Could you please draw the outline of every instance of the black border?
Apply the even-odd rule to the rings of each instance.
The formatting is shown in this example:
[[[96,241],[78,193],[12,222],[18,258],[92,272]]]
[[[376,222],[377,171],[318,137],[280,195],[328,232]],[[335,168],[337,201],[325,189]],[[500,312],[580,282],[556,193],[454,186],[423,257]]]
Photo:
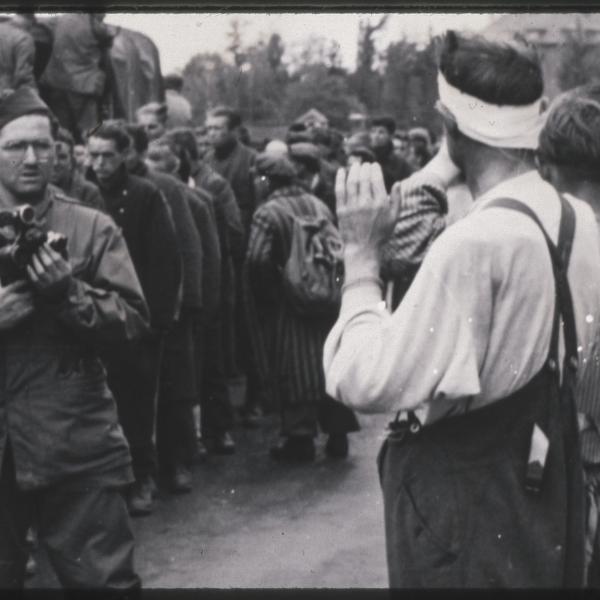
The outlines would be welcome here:
[[[286,0],[257,2],[238,0],[187,0],[183,1],[147,0],[140,2],[125,0],[93,1],[88,3],[59,0],[34,0],[8,1],[0,0],[0,10],[7,13],[25,9],[37,12],[87,12],[94,11],[143,13],[168,12],[172,13],[253,12],[276,13],[303,12],[322,13],[333,12],[378,13],[387,12],[442,13],[447,12],[466,13],[470,12],[487,13],[549,12],[553,13],[600,12],[600,0],[552,0],[520,2],[516,0],[493,1],[481,0],[454,0],[378,2],[372,4],[367,1],[329,0],[321,3],[316,0]],[[215,599],[232,598],[269,600],[310,598],[321,599],[366,598],[411,600],[415,598],[438,598],[442,600],[482,598],[521,598],[525,599],[584,598],[600,598],[600,592],[592,590],[539,590],[535,589],[519,590],[415,590],[290,588],[242,589],[208,589],[204,588],[178,589],[142,588],[141,598],[150,600],[166,598],[181,599]],[[101,598],[114,597],[110,592],[98,590],[25,589],[21,591],[0,590],[0,600],[8,600],[14,598],[38,600],[73,598]],[[125,598],[140,598],[135,594],[121,596]]]

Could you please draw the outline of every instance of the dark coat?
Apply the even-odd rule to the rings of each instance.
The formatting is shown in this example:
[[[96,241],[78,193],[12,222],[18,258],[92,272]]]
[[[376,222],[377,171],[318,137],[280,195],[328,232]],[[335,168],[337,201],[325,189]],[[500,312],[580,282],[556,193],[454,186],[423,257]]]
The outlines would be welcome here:
[[[93,183],[85,179],[81,173],[74,171],[73,175],[68,185],[61,188],[65,195],[90,207],[105,211],[106,207],[101,193],[98,187]]]
[[[394,154],[393,146],[391,143],[385,148],[372,149],[377,161],[380,165],[383,173],[385,186],[388,193],[390,193],[392,187],[395,182],[403,180],[412,174],[413,169],[408,162]]]
[[[70,200],[53,189],[48,189],[49,203],[42,215],[44,229],[63,233],[68,239],[68,252],[74,276],[66,297],[57,303],[39,302],[34,314],[13,329],[1,332],[3,360],[0,366],[0,465],[9,435],[14,456],[17,482],[21,489],[38,489],[80,475],[92,475],[114,485],[131,480],[129,449],[119,423],[115,403],[107,385],[105,371],[99,358],[100,349],[116,347],[138,338],[146,332],[148,313],[141,289],[122,234],[108,215]]]
[[[242,222],[246,236],[248,236],[253,213],[256,207],[256,202],[252,169],[256,156],[256,152],[236,140],[234,143],[225,148],[211,151],[206,158],[207,163],[229,182],[234,192],[236,201],[240,210]]]
[[[173,222],[164,199],[156,186],[142,178],[128,174],[123,166],[110,188],[100,188],[108,212],[122,230],[135,268],[150,310],[152,328],[163,333],[172,327],[176,314],[182,274],[181,259]]]
[[[290,254],[293,228],[293,220],[290,213],[299,216],[322,216],[332,220],[332,214],[323,202],[296,184],[279,189],[271,194],[266,202],[257,209],[254,215],[246,258],[246,282],[250,296],[248,304],[252,338],[256,356],[264,379],[273,378],[281,402],[296,408],[297,413],[303,405],[314,405],[326,397],[322,360],[324,343],[336,317],[314,318],[308,319],[295,313],[285,299],[280,272]]]
[[[101,68],[105,50],[112,42],[112,34],[105,24],[94,22],[90,13],[69,13],[58,17],[54,23],[54,39],[52,53],[40,82],[49,87],[62,90],[91,96],[100,97],[104,91],[106,79],[106,72]]]
[[[27,32],[9,22],[0,23],[0,90],[8,88],[16,89],[22,86],[36,87],[34,73],[35,47],[33,37]]]
[[[183,262],[183,286],[182,305],[192,310],[200,310],[202,306],[202,267],[203,263],[202,244],[188,203],[183,194],[180,181],[172,176],[149,169],[144,163],[139,163],[132,172],[151,181],[162,193],[171,212]]]
[[[206,319],[211,319],[219,306],[221,299],[221,256],[212,200],[209,194],[199,189],[193,189],[186,186],[182,183],[182,190],[185,195],[191,210],[195,226],[199,234],[202,246],[202,310]]]

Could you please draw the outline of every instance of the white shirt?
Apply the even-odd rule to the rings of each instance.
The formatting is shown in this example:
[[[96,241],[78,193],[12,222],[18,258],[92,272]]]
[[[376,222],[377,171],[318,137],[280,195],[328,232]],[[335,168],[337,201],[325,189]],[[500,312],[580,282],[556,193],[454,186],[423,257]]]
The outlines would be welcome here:
[[[408,292],[395,312],[391,315],[382,304],[380,288],[368,282],[344,291],[339,318],[324,345],[324,366],[328,393],[355,409],[366,412],[382,412],[414,409],[422,422],[432,422],[444,416],[479,407],[507,396],[524,386],[540,370],[548,355],[555,301],[555,287],[550,256],[542,233],[530,218],[512,210],[497,208],[482,210],[491,199],[508,196],[525,203],[537,214],[552,240],[557,241],[560,213],[560,203],[556,191],[533,170],[499,184],[476,201],[467,216],[447,228],[433,244]],[[576,227],[568,276],[573,297],[581,362],[589,351],[596,325],[600,320],[600,247],[594,215],[585,203],[571,198],[576,214]]]

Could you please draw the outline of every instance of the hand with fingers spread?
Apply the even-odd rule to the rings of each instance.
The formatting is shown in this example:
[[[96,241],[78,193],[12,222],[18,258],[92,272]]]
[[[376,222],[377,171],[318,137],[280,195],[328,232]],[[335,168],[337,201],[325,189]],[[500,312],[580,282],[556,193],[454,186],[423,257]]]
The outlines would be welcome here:
[[[380,165],[376,163],[364,163],[352,165],[346,178],[346,169],[342,168],[338,170],[336,181],[337,215],[340,232],[345,244],[346,255],[369,257],[377,261],[379,249],[382,243],[386,241],[392,232],[395,216],[391,200],[386,190]]]
[[[70,262],[66,260],[46,243],[40,247],[38,251],[33,255],[31,262],[27,267],[27,273],[34,288],[39,294],[48,298],[57,298],[66,293],[70,286],[72,275],[72,270]]]
[[[25,281],[17,281],[6,286],[0,286],[0,331],[8,330],[14,327],[20,323],[32,313],[34,309],[34,303],[33,296]]]

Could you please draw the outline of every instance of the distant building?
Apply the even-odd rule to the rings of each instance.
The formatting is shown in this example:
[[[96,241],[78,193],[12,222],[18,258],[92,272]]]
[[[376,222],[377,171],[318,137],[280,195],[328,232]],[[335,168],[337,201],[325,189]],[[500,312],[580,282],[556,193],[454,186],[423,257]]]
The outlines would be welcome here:
[[[314,108],[312,108],[300,116],[294,121],[297,123],[302,123],[309,129],[316,129],[320,128],[325,129],[329,126],[329,121],[327,117],[322,113]]]
[[[514,13],[500,17],[482,31],[485,36],[501,38],[512,38],[516,35],[522,35],[527,41],[536,45],[539,50],[542,61],[545,85],[545,94],[551,98],[555,96],[561,91],[558,80],[558,73],[562,48],[569,35],[575,33],[580,25],[586,44],[600,47],[600,13]]]

